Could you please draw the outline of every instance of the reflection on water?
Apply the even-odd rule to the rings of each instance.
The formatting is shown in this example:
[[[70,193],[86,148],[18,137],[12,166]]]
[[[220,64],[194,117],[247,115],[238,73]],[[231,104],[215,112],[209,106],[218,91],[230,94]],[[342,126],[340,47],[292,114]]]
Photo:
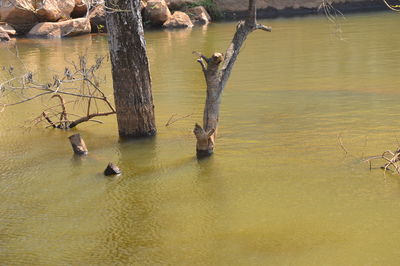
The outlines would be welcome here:
[[[265,21],[275,29],[272,33],[254,32],[244,47],[223,97],[220,126],[216,154],[211,158],[201,161],[195,159],[195,140],[192,134],[193,124],[201,121],[205,96],[204,79],[191,51],[200,51],[206,54],[225,50],[235,28],[235,23],[215,24],[186,31],[151,31],[146,34],[153,78],[153,88],[159,134],[151,140],[123,141],[118,140],[115,117],[106,117],[103,125],[84,124],[72,132],[35,128],[28,131],[20,126],[29,118],[40,113],[41,100],[8,109],[0,115],[0,264],[17,265],[99,264],[144,265],[162,264],[173,265],[399,265],[400,188],[399,177],[390,175],[384,177],[380,171],[369,171],[367,166],[359,163],[362,156],[380,154],[384,149],[396,147],[400,125],[397,118],[399,90],[400,35],[396,34],[398,15],[390,13],[371,13],[364,15],[349,16],[343,26],[345,42],[338,40],[324,18],[314,17]],[[19,55],[28,68],[45,80],[83,53],[91,57],[108,54],[106,35],[94,35],[61,40],[17,40]],[[76,131],[82,134],[90,151],[89,156],[80,160],[74,159],[67,137]],[[23,67],[10,48],[0,49],[0,65]],[[101,173],[111,160],[122,168],[123,174],[114,178],[105,178]],[[104,91],[112,95],[109,62],[100,75],[105,78]],[[169,126],[164,126],[173,113],[179,116],[192,115]],[[336,142],[339,133],[351,155],[345,156]]]

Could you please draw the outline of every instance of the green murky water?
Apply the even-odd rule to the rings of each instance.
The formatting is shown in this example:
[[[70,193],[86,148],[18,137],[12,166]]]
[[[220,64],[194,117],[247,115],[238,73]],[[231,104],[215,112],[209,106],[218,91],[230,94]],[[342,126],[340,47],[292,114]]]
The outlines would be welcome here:
[[[73,131],[83,134],[91,155],[81,160],[74,159],[67,138],[72,133],[42,128],[23,129],[24,122],[40,113],[41,100],[11,108],[0,114],[0,265],[355,265],[400,265],[400,177],[384,174],[379,170],[370,172],[368,166],[360,163],[362,156],[378,154],[387,149],[395,149],[399,138],[400,54],[399,15],[390,12],[348,16],[342,27],[344,41],[340,41],[325,18],[313,17],[267,21],[274,29],[273,33],[254,32],[246,44],[223,96],[217,153],[211,158],[200,162],[194,158],[195,142],[191,132],[195,122],[201,122],[205,93],[203,76],[191,52],[195,50],[208,54],[225,50],[236,24],[228,23],[174,32],[162,31],[147,32],[147,37],[153,80],[153,87],[159,133],[156,139],[126,142],[118,141],[115,117],[102,119],[106,124],[86,124]],[[80,54],[107,54],[106,36],[84,36],[65,40],[17,40],[20,57],[30,69],[49,76]],[[101,173],[109,161],[117,162],[124,174],[115,178],[104,178]],[[0,51],[1,65],[22,66],[4,46]],[[172,114],[192,115],[167,127],[163,126]],[[350,154],[346,156],[336,140],[339,133]],[[107,75],[104,88],[111,95],[111,79]],[[109,73],[109,62],[102,74]]]

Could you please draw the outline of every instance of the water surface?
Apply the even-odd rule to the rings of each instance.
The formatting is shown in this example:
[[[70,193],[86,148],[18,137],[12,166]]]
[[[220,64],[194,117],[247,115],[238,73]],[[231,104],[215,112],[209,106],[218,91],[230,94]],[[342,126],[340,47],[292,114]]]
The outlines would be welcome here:
[[[192,131],[195,122],[201,122],[205,95],[205,84],[200,68],[191,52],[195,50],[207,54],[225,50],[235,29],[235,23],[212,24],[208,27],[177,31],[152,31],[146,33],[153,80],[153,89],[159,135],[153,140],[119,142],[115,117],[101,119],[105,124],[84,124],[69,132],[40,127],[27,128],[27,121],[38,115],[46,99],[6,109],[0,116],[0,265],[155,265],[400,265],[400,180],[398,176],[383,173],[379,170],[370,171],[367,165],[359,163],[364,156],[378,154],[387,149],[395,149],[398,145],[400,82],[400,37],[398,33],[399,15],[387,12],[348,16],[343,22],[341,39],[323,16],[263,21],[273,27],[273,33],[254,32],[246,43],[223,95],[219,134],[215,156],[199,162],[195,158],[195,141]],[[61,40],[17,40],[20,59],[44,81],[83,53],[91,58],[108,53],[106,36],[94,35]],[[78,132],[83,135],[91,154],[81,160],[73,157],[67,136]],[[0,64],[21,69],[22,65],[7,48],[0,49]],[[101,174],[109,160],[117,163],[124,173],[119,177],[106,178]],[[112,94],[109,61],[101,72],[105,92]],[[164,126],[173,113],[179,116],[192,115],[169,126]],[[337,140],[339,134],[349,154],[345,155]]]

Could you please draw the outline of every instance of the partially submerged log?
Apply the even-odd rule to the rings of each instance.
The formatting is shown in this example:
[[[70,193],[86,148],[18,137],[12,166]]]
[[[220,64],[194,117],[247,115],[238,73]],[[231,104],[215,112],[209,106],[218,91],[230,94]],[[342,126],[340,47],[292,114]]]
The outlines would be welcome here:
[[[104,171],[104,175],[106,176],[117,175],[121,173],[120,169],[114,164],[110,162],[107,166],[107,167]]]
[[[225,54],[216,52],[209,58],[197,52],[193,52],[200,57],[197,61],[201,65],[205,78],[207,86],[207,94],[205,107],[203,117],[203,127],[197,124],[196,125],[194,131],[197,141],[196,149],[198,157],[210,156],[214,150],[218,123],[221,98],[222,92],[229,78],[235,62],[239,54],[240,50],[248,35],[255,30],[259,29],[270,32],[271,28],[257,23],[256,16],[256,0],[249,0],[248,15],[247,19],[238,23],[234,37]]]
[[[75,134],[71,136],[70,135],[69,139],[74,152],[77,155],[86,155],[88,154],[88,150],[84,141],[81,137],[80,134]]]

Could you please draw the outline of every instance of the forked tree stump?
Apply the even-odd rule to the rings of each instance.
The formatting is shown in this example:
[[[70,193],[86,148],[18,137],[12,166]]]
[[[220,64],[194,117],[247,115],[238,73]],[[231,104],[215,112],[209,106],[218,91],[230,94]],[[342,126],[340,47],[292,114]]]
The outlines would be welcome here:
[[[212,155],[213,154],[214,146],[214,135],[215,131],[216,130],[212,129],[206,132],[200,125],[196,124],[195,127],[194,131],[193,131],[195,135],[197,140],[196,149],[196,154],[199,159],[207,157]]]
[[[203,127],[197,124],[196,125],[194,131],[197,141],[196,149],[198,157],[206,157],[212,155],[215,147],[216,136],[218,128],[220,106],[222,93],[227,83],[242,46],[250,33],[258,29],[270,32],[272,28],[257,23],[256,16],[257,12],[256,5],[257,0],[249,0],[248,14],[246,20],[239,22],[236,28],[236,32],[230,45],[224,54],[216,52],[209,58],[197,52],[193,52],[200,58],[196,61],[200,63],[206,81],[207,91],[206,102],[203,115]]]
[[[71,136],[70,135],[69,139],[74,152],[77,155],[86,155],[88,154],[88,150],[84,141],[81,137],[80,134],[75,134]]]

